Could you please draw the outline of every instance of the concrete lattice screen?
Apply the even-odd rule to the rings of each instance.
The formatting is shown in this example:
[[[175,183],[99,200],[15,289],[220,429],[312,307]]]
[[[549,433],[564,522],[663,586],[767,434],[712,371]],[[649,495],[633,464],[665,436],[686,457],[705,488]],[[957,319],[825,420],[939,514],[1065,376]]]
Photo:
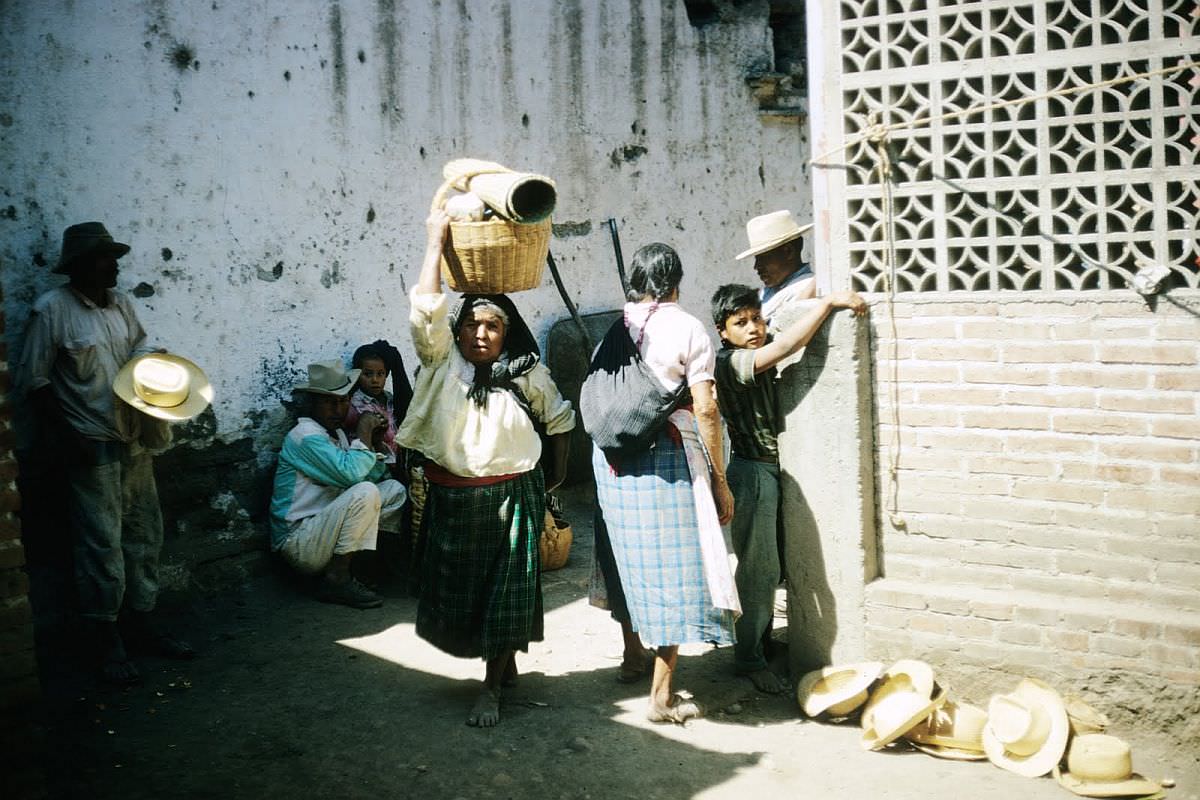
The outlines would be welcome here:
[[[1170,286],[1200,287],[1195,232],[1200,225],[1200,175],[1196,167],[1196,70],[1180,70],[1093,90],[1073,91],[1089,85],[1162,70],[1195,59],[1195,5],[1189,0],[1160,0],[963,3],[884,0],[846,0],[839,5],[845,136],[861,135],[875,118],[883,124],[930,122],[891,132],[890,146],[897,174],[895,193],[896,289],[902,291],[1105,289],[1124,287],[1140,267],[1161,263],[1171,268]],[[831,161],[848,161],[845,190],[849,264],[855,289],[883,290],[883,219],[872,143],[862,141]],[[999,103],[1011,105],[956,117],[942,117]],[[1053,92],[1071,92],[1027,103],[1014,102]]]

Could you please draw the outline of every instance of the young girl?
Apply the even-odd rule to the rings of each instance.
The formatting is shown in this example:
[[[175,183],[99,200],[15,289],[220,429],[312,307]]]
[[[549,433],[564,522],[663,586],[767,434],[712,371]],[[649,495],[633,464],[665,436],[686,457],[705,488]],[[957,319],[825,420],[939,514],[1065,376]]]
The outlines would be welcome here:
[[[361,370],[356,387],[350,397],[350,406],[344,425],[346,432],[352,436],[363,413],[378,414],[385,422],[377,429],[376,436],[380,437],[386,452],[385,462],[393,473],[405,480],[408,475],[400,475],[403,464],[398,462],[396,446],[394,440],[396,431],[404,419],[412,396],[412,391],[399,351],[383,339],[356,349],[352,359],[352,367]],[[389,373],[392,377],[395,395],[384,389]],[[374,448],[379,442],[368,443]]]

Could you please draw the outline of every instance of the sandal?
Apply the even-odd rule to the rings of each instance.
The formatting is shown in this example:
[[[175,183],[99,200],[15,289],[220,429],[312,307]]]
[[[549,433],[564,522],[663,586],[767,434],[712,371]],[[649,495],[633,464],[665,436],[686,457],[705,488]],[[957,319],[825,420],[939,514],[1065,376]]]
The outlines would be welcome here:
[[[683,725],[689,720],[703,717],[703,709],[699,704],[676,693],[672,699],[672,704],[665,709],[652,706],[647,710],[646,717],[649,721],[657,723],[666,722]]]

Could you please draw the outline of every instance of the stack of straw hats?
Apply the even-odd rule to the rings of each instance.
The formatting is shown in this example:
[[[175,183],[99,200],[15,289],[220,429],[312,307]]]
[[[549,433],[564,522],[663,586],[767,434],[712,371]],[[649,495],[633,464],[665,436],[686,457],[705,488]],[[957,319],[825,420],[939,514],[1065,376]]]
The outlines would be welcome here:
[[[989,760],[996,766],[1024,777],[1039,777],[1052,773],[1061,786],[1078,795],[1092,797],[1161,797],[1160,785],[1133,772],[1129,744],[1104,733],[1109,719],[1076,697],[1064,698],[1046,683],[1026,677],[1010,690],[992,695],[985,709],[951,697],[947,688],[936,681],[932,667],[923,661],[903,659],[884,669],[881,662],[865,662],[825,667],[805,674],[797,686],[797,699],[806,716],[845,721],[857,715],[862,728],[860,743],[865,750],[880,750],[902,740],[918,750],[940,758],[967,761]]]

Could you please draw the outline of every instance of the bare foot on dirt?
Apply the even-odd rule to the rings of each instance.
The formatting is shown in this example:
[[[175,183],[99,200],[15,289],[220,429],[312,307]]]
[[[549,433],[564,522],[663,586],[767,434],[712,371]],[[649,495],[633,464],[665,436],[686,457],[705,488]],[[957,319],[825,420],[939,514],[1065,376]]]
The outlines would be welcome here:
[[[664,706],[652,700],[647,710],[646,716],[649,721],[658,723],[663,722],[669,722],[677,724],[685,724],[688,720],[701,717],[703,713],[702,709],[698,704],[679,695],[674,695],[670,706]]]
[[[652,667],[655,654],[653,650],[641,647],[637,650],[625,653],[618,673],[617,680],[622,683],[634,683],[648,675]]]
[[[749,678],[757,690],[766,694],[778,694],[784,691],[785,687],[783,683],[777,675],[769,669],[766,668],[752,672],[746,673],[745,677]]]
[[[486,728],[496,726],[500,720],[500,694],[498,690],[491,690],[484,688],[480,694],[466,721],[469,726]]]

